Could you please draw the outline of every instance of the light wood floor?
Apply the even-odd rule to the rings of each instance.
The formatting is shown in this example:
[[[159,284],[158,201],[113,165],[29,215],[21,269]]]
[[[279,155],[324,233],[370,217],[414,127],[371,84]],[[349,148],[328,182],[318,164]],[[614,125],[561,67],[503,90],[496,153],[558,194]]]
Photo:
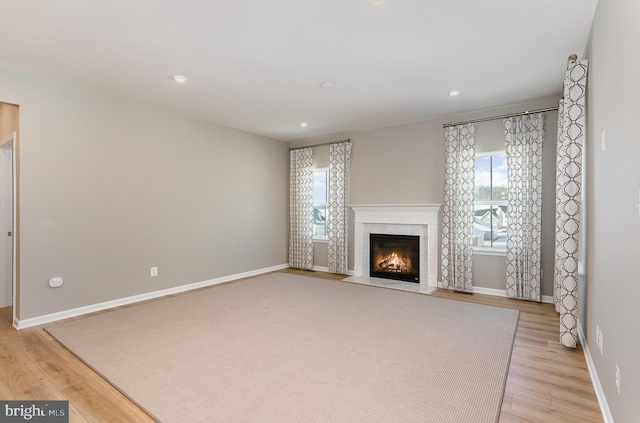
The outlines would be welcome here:
[[[521,313],[500,419],[501,423],[521,422],[542,423],[586,423],[603,422],[582,349],[571,350],[561,346],[558,341],[558,316],[551,305],[532,303],[476,294],[464,294],[440,289],[433,296],[518,309]],[[69,400],[71,422],[153,422],[154,420],[47,334],[41,326],[17,331],[11,325],[13,310],[9,307],[0,309],[0,399],[41,400]],[[319,272],[310,272],[288,269],[281,271],[335,280],[345,277]]]

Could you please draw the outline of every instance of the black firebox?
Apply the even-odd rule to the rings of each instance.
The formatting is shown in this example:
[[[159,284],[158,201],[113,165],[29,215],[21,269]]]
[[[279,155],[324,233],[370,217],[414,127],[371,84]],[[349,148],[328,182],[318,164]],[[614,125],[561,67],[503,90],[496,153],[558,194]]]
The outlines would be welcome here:
[[[371,233],[370,236],[370,276],[419,283],[420,267],[420,236],[400,235],[376,234]]]

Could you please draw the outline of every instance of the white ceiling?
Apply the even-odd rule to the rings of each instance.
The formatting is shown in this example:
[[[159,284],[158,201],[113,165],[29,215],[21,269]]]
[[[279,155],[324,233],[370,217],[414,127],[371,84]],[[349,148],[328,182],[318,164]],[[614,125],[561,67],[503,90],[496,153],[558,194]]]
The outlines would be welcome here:
[[[0,64],[91,85],[136,99],[156,103],[205,120],[286,141],[403,124],[465,112],[559,95],[568,55],[584,53],[597,0],[274,0],[270,1],[244,0],[0,0]],[[170,78],[177,73],[187,76],[187,83],[179,87]],[[446,92],[455,88],[462,93],[451,99]],[[322,90],[317,84],[330,81],[334,87]],[[308,122],[306,129],[298,124]]]

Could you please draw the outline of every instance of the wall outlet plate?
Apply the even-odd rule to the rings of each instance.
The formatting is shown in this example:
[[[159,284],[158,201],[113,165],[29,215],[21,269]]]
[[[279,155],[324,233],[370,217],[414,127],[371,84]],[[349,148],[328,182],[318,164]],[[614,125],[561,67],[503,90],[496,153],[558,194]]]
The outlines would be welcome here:
[[[63,279],[60,277],[54,277],[49,280],[49,286],[52,288],[56,288],[60,287],[63,283]]]
[[[603,335],[601,331],[599,333],[599,349],[601,354],[603,354]]]

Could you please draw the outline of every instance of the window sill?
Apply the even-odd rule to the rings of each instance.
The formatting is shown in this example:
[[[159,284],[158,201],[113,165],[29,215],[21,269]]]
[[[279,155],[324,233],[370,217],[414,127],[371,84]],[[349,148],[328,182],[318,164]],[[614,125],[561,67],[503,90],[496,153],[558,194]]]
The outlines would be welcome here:
[[[313,242],[316,243],[328,243],[328,237],[324,237],[314,236],[313,238]]]
[[[473,254],[476,255],[498,256],[506,256],[506,249],[493,248],[487,247],[473,247]]]

